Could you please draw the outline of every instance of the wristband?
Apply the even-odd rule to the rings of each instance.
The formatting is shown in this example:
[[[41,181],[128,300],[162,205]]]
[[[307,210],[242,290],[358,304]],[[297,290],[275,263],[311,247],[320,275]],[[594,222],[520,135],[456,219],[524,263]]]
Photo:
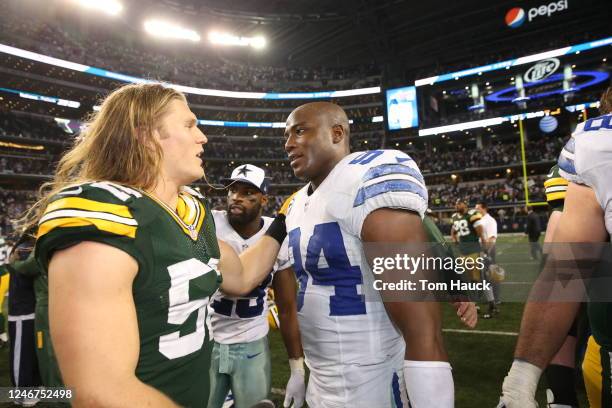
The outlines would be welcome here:
[[[268,228],[265,234],[271,237],[277,241],[281,246],[287,234],[285,219],[285,215],[281,213],[282,214],[278,214]]]
[[[304,359],[305,358],[302,357],[295,359],[289,359],[289,363],[290,369],[292,373],[297,372],[303,375],[305,375],[304,363]]]

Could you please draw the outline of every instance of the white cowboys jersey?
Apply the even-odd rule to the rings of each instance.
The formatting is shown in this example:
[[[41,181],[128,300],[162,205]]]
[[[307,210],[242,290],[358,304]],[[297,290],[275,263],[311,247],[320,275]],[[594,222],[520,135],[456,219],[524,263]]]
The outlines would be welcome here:
[[[213,297],[211,305],[211,319],[213,339],[217,342],[223,344],[230,344],[251,342],[262,338],[267,335],[269,328],[267,317],[268,310],[267,297],[268,288],[272,280],[273,274],[270,274],[263,283],[246,296],[242,297],[235,297],[229,296],[218,290]],[[269,217],[262,217],[264,225],[257,233],[248,239],[244,239],[233,229],[228,220],[226,211],[213,211],[213,216],[215,220],[217,236],[231,246],[239,254],[255,243],[262,237],[273,220]],[[290,266],[286,241],[281,248],[273,271],[285,269]]]
[[[579,124],[560,154],[558,162],[561,176],[569,181],[591,187],[594,191],[598,201],[605,213],[605,223],[608,233],[612,235],[612,185],[609,180],[612,175],[612,113],[594,118]]]
[[[373,368],[383,366],[393,359],[400,371],[403,361],[404,341],[388,316],[382,302],[364,301],[363,278],[372,273],[364,253],[360,237],[363,223],[368,214],[379,208],[405,209],[416,212],[422,217],[427,207],[427,192],[423,178],[415,162],[403,152],[394,150],[376,150],[350,154],[337,164],[324,181],[309,195],[309,184],[297,192],[289,206],[286,222],[289,240],[289,254],[299,281],[298,304],[298,316],[302,341],[307,363],[311,371],[309,387],[309,404],[318,397],[310,395],[313,387],[326,394],[326,403],[317,402],[316,406],[370,406],[385,407],[390,406],[378,397],[390,395],[392,372],[381,382],[389,386],[380,391],[372,388],[372,376],[385,375]],[[358,401],[351,395],[357,395],[359,382],[367,386],[370,397],[360,392],[362,400]]]

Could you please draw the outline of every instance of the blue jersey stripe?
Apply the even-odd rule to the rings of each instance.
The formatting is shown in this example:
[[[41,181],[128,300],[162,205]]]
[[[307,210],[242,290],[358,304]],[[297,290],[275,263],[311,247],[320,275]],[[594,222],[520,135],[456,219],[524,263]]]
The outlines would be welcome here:
[[[357,193],[353,206],[356,207],[365,203],[365,201],[381,194],[392,192],[410,192],[419,195],[423,200],[427,201],[427,191],[422,187],[413,181],[393,179],[395,180],[388,180],[360,188]]]
[[[559,168],[567,173],[573,175],[577,175],[574,162],[575,161],[568,158],[562,153],[561,154],[558,161]]]
[[[401,391],[399,381],[399,377],[397,373],[393,373],[392,382],[392,388],[395,405],[396,408],[403,408],[403,405],[401,395]]]
[[[382,164],[369,169],[362,178],[363,182],[367,182],[376,178],[391,174],[404,174],[409,175],[413,177],[422,183],[425,184],[423,177],[418,170],[408,166],[401,164],[395,163],[390,164]]]

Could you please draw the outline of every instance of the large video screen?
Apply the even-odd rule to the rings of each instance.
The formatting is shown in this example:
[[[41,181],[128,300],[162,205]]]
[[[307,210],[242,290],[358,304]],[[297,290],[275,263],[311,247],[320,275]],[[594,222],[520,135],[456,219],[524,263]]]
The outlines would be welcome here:
[[[598,101],[604,91],[610,84],[612,68],[609,64],[607,46],[580,51],[570,52],[565,49],[509,60],[503,62],[447,74],[442,74],[416,81],[419,100],[419,123],[421,129],[431,128],[511,115],[521,112],[533,112],[559,108]],[[530,62],[515,64],[523,60]]]
[[[416,88],[413,86],[391,89],[386,90],[387,120],[389,130],[393,130],[410,128],[418,126],[418,116]]]

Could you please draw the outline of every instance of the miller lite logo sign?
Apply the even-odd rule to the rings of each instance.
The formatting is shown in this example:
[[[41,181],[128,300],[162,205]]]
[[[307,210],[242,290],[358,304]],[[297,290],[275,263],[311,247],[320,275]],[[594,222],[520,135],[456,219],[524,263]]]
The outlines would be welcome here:
[[[560,64],[559,59],[555,58],[551,58],[539,62],[527,70],[523,76],[525,82],[529,83],[538,81],[542,80],[546,78],[552,74],[559,68]]]

